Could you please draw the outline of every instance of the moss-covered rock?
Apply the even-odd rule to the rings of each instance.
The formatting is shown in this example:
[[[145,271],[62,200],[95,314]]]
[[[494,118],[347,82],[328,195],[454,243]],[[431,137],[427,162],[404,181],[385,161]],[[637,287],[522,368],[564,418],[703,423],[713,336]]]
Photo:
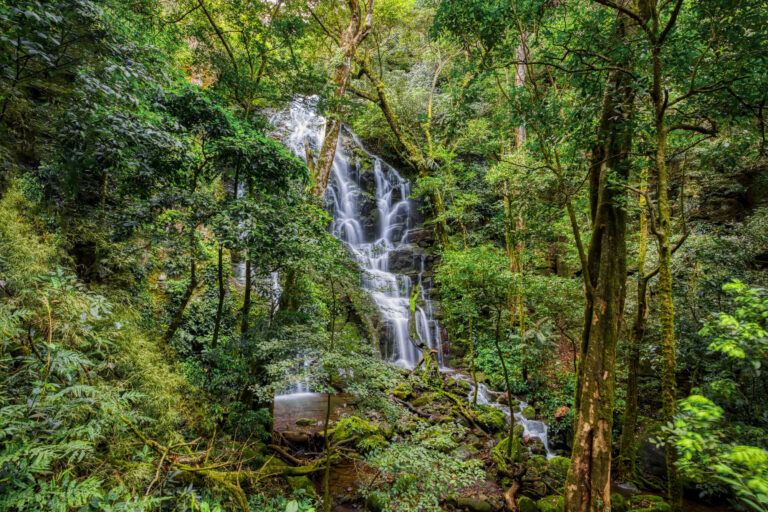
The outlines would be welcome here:
[[[499,469],[506,472],[508,462],[521,462],[523,449],[521,439],[514,436],[510,442],[508,436],[492,449],[492,454],[494,461]],[[508,447],[511,443],[510,455],[511,456],[507,457]]]
[[[535,419],[535,409],[531,406],[530,405],[521,411],[522,416],[523,415],[526,419]]]
[[[414,407],[422,407],[427,405],[433,402],[436,398],[435,394],[431,393],[425,393],[415,399],[411,402]]]
[[[536,504],[540,512],[562,512],[564,509],[564,498],[561,496],[547,496],[537,501]]]
[[[547,462],[547,474],[560,485],[564,484],[570,464],[570,459],[563,457],[554,457]]]
[[[533,455],[525,462],[530,466],[535,468],[541,471],[547,468],[547,460],[545,456],[541,455]]]
[[[478,415],[477,420],[481,426],[491,432],[496,432],[503,431],[506,426],[506,417],[503,412],[497,409],[492,409]]]
[[[370,422],[358,416],[347,416],[340,420],[333,432],[333,441],[339,444],[343,444],[355,440],[360,440],[364,438],[378,433],[378,427]]]
[[[523,497],[518,498],[517,503],[519,512],[540,512],[537,506],[532,499],[526,496],[521,496]]]
[[[633,495],[630,500],[630,510],[636,512],[667,512],[671,511],[671,507],[661,497],[653,495]]]
[[[316,424],[316,420],[309,418],[300,418],[295,421],[296,426],[311,426]]]
[[[293,477],[285,477],[289,487],[294,491],[301,489],[305,491],[305,496],[312,498],[316,498],[317,496],[316,491],[314,485],[310,479],[306,476],[297,476]]]
[[[393,395],[402,400],[407,400],[413,396],[413,390],[408,382],[401,382],[393,391]]]
[[[458,508],[472,512],[492,512],[493,508],[491,504],[487,501],[476,498],[461,497],[456,500]]]
[[[614,492],[611,496],[611,508],[612,512],[627,512],[628,508],[627,502],[623,495]]]
[[[513,427],[513,434],[514,436],[522,439],[525,429],[523,425],[518,424]]]

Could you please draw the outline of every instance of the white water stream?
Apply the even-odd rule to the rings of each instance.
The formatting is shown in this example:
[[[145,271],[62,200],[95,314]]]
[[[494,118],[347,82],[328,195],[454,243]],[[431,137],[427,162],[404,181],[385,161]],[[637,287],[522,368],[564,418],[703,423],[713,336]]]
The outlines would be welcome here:
[[[345,126],[342,130],[334,161],[331,179],[326,194],[326,203],[333,217],[332,231],[348,248],[365,272],[362,285],[371,295],[378,306],[382,327],[382,349],[384,357],[405,368],[412,368],[420,361],[421,353],[416,344],[436,350],[441,368],[446,371],[443,362],[443,349],[439,325],[435,318],[433,305],[423,284],[424,260],[423,256],[417,278],[419,297],[414,315],[417,339],[412,339],[409,328],[410,310],[410,297],[414,287],[411,277],[390,271],[390,258],[395,252],[413,249],[407,240],[413,223],[415,205],[410,198],[410,183],[379,157],[367,151],[355,134]],[[296,100],[289,109],[279,113],[271,121],[282,134],[282,140],[291,151],[302,159],[306,159],[305,144],[312,150],[318,150],[324,141],[325,119],[316,113],[310,101]],[[503,410],[509,422],[513,419],[524,427],[523,435],[541,439],[549,459],[555,455],[549,449],[546,425],[542,422],[525,418],[520,412],[528,405],[520,401],[520,410],[512,412],[508,406],[495,402],[500,394],[479,384],[477,402]],[[361,214],[361,204],[365,193],[361,185],[361,175],[365,172],[373,172],[375,183],[375,194],[378,222],[373,232],[366,232]],[[372,164],[372,169],[368,169],[349,153],[348,147],[357,147]],[[288,394],[280,397],[285,400],[297,393],[305,394],[308,390],[307,383],[301,383]],[[452,378],[469,382],[472,389],[468,396],[470,404],[474,395],[474,384],[469,376],[455,373]]]

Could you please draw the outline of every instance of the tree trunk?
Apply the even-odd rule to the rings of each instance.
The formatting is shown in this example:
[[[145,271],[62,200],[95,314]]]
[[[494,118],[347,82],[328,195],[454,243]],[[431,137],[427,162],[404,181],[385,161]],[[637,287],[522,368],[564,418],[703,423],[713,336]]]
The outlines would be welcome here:
[[[339,40],[339,52],[334,74],[333,112],[327,118],[324,140],[314,167],[315,184],[313,192],[316,197],[322,198],[328,185],[335,156],[341,127],[342,101],[349,82],[352,61],[359,45],[368,34],[371,28],[374,0],[370,0],[365,20],[363,21],[359,7],[359,0],[347,0],[351,16],[349,24]]]
[[[565,488],[565,511],[570,512],[600,512],[610,510],[612,422],[614,403],[616,345],[626,292],[626,213],[623,206],[622,191],[614,184],[627,181],[629,166],[627,160],[631,144],[631,116],[634,100],[634,94],[627,74],[612,70],[608,75],[596,145],[591,155],[590,176],[590,200],[592,219],[592,236],[587,257],[584,328],[581,342],[575,401],[574,445]],[[617,43],[623,42],[627,34],[627,21],[624,15],[619,15],[616,36]]]
[[[501,309],[497,309],[497,314],[494,339],[496,351],[501,363],[505,382],[508,402],[511,406],[512,401],[511,384],[506,364],[500,345],[501,312]],[[507,458],[511,457],[512,442],[514,430],[514,422],[510,416],[508,428]]]
[[[218,252],[218,288],[219,293],[218,302],[211,348],[214,349],[217,347],[223,310],[225,295],[225,290],[223,274],[223,245],[220,242]]]
[[[661,50],[660,45],[655,45],[652,52],[653,64],[653,80],[652,97],[654,105],[656,132],[656,153],[658,224],[656,232],[659,249],[659,282],[658,286],[660,303],[662,371],[662,417],[664,422],[672,422],[676,409],[676,355],[674,331],[674,310],[672,296],[671,257],[671,215],[668,196],[669,177],[666,162],[666,152],[667,134],[665,126],[666,101],[662,92],[662,73]],[[667,486],[670,503],[675,511],[682,510],[682,489],[675,463],[677,456],[674,446],[670,443],[666,443],[665,448],[666,452]]]
[[[192,258],[190,266],[190,279],[180,304],[176,311],[168,328],[163,337],[163,342],[166,344],[170,343],[173,337],[180,326],[182,321],[184,312],[198,284],[196,274],[196,264],[194,258]]]

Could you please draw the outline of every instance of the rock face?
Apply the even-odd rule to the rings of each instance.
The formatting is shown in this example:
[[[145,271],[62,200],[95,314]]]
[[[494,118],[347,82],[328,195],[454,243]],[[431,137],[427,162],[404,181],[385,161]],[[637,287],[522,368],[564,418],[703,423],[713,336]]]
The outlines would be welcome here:
[[[647,473],[662,478],[666,478],[666,456],[663,448],[657,446],[649,440],[647,439],[641,442],[640,451],[640,462],[642,469]]]

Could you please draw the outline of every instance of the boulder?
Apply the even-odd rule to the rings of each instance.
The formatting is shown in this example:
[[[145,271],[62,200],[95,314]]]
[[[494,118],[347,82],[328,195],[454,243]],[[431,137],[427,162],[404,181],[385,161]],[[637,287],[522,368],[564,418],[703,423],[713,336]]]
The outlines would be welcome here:
[[[433,393],[425,393],[420,396],[412,401],[411,404],[415,407],[422,407],[427,405],[435,401],[436,397]]]
[[[312,426],[316,424],[316,420],[308,418],[300,418],[295,421],[296,426]]]
[[[434,243],[434,234],[433,230],[426,228],[420,228],[418,229],[413,229],[409,231],[407,239],[408,242],[416,245],[422,248],[426,248],[430,246]]]
[[[336,427],[333,431],[333,441],[339,444],[343,444],[355,440],[361,440],[369,436],[377,434],[379,430],[377,426],[366,420],[357,416],[346,416],[339,421]]]
[[[306,496],[310,498],[317,498],[316,491],[314,485],[310,479],[306,476],[296,476],[292,477],[288,476],[290,477],[286,477],[286,481],[291,490],[295,491],[300,489],[304,490]]]
[[[640,442],[640,464],[643,471],[647,473],[663,479],[666,479],[666,456],[664,448],[659,446],[647,439]]]
[[[531,406],[530,405],[521,411],[521,413],[525,418],[530,420],[535,419],[535,409]]]
[[[493,409],[486,412],[479,414],[477,418],[478,423],[487,430],[491,432],[496,432],[503,431],[507,424],[506,417],[503,412],[497,409]]]
[[[411,386],[406,382],[401,382],[393,391],[393,395],[402,400],[406,400],[413,396],[413,390]]]
[[[547,496],[537,501],[536,504],[540,512],[563,512],[564,508],[564,498],[561,496]]]
[[[524,426],[520,424],[516,424],[513,428],[513,434],[515,437],[522,438],[525,430]]]
[[[537,506],[532,499],[526,496],[521,496],[523,497],[518,498],[517,503],[519,512],[540,512]]]

